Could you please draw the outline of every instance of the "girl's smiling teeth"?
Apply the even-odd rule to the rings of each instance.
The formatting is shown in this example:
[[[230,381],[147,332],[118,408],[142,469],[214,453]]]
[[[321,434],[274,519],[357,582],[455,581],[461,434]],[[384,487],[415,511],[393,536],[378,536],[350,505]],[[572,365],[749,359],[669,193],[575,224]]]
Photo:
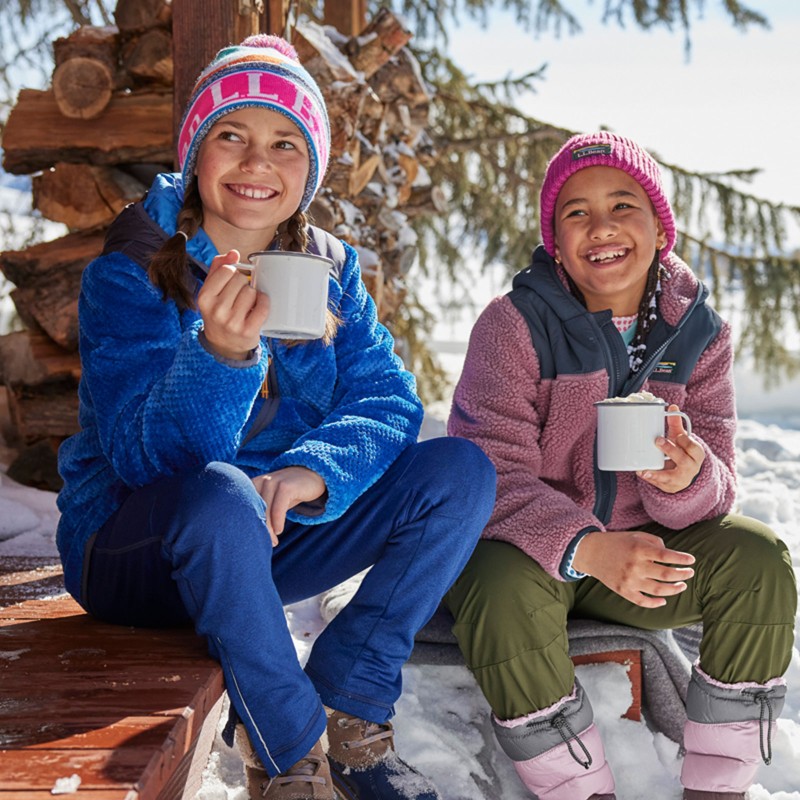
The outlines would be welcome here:
[[[277,195],[276,191],[270,188],[241,184],[227,184],[228,189],[235,194],[249,198],[259,200],[268,199]]]
[[[622,258],[627,255],[629,249],[625,247],[619,247],[612,249],[608,249],[597,251],[590,251],[586,256],[589,261],[593,263],[607,263]]]

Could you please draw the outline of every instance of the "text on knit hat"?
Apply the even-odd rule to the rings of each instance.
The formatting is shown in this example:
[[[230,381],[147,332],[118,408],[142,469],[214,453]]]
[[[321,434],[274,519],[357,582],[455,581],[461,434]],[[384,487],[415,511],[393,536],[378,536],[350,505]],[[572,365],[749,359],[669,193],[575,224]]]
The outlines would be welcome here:
[[[317,83],[300,63],[293,47],[281,37],[263,34],[249,37],[239,45],[222,49],[198,77],[185,111],[178,137],[178,157],[185,187],[192,180],[200,145],[214,124],[225,115],[242,108],[261,107],[283,114],[299,128],[308,144],[310,168],[300,208],[305,211],[318,190],[327,168],[330,150],[330,129],[326,105]]]

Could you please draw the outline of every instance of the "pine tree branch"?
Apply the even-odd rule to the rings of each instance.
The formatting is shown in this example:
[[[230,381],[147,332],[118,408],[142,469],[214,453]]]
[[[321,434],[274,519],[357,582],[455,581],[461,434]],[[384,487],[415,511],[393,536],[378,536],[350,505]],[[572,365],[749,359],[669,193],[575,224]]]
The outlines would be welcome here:
[[[723,181],[721,177],[728,177],[744,179],[748,176],[752,177],[761,170],[754,168],[735,170],[730,170],[723,173],[709,173],[690,170],[675,164],[657,158],[657,162],[674,174],[678,174],[701,181],[723,192],[733,192],[742,198],[751,201],[759,206],[763,205],[795,215],[800,219],[800,206],[793,205],[772,201],[738,189]]]
[[[724,247],[711,244],[707,239],[694,236],[680,228],[679,235],[684,239],[716,257],[724,258],[748,268],[753,268],[764,259],[735,252]],[[771,263],[798,270],[798,280],[800,286],[800,256],[777,253],[769,255],[766,259]]]
[[[537,142],[550,141],[561,142],[571,134],[567,130],[543,124],[542,128],[519,132],[507,132],[495,134],[489,136],[485,135],[455,140],[439,139],[433,139],[437,148],[442,154],[456,152],[475,152],[480,150],[489,149],[502,143],[513,141],[518,143],[522,141]]]
[[[73,21],[76,26],[80,26],[90,24],[91,20],[84,12],[83,4],[77,0],[62,0]]]

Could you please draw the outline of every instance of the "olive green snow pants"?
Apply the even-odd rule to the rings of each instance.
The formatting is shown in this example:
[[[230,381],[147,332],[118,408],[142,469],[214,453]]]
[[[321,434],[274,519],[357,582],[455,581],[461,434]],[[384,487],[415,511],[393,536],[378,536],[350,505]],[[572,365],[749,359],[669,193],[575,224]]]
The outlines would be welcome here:
[[[786,672],[792,652],[797,596],[794,573],[788,549],[766,525],[747,517],[730,515],[698,523],[678,532],[653,523],[640,528],[661,537],[667,547],[695,555],[695,574],[685,591],[669,598],[661,608],[649,609],[632,604],[592,577],[572,582],[557,581],[514,545],[482,539],[458,580],[444,598],[455,619],[453,630],[469,667],[498,719],[513,719],[550,706],[573,691],[574,669],[568,654],[567,616],[588,618],[650,630],[670,629],[703,622],[700,662],[705,673],[724,683],[751,681],[763,683]]]

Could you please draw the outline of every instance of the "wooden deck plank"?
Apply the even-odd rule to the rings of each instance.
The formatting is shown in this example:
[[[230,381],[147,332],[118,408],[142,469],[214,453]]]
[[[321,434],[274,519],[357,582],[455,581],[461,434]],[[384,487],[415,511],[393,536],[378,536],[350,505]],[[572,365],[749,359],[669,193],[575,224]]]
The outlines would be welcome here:
[[[0,607],[4,607],[21,601],[63,594],[62,566],[57,558],[49,557],[3,557],[0,561]]]
[[[52,559],[0,559],[0,800],[39,800],[49,796],[56,780],[76,774],[82,778],[79,789],[68,796],[77,800],[165,800],[194,796],[185,783],[191,778],[194,793],[199,786],[199,775],[210,750],[221,706],[223,686],[220,666],[207,655],[205,643],[189,629],[145,629],[103,624],[89,617],[63,590],[60,568]]]
[[[26,751],[41,749],[111,749],[122,746],[135,737],[141,744],[158,747],[169,735],[176,723],[172,717],[127,717],[112,725],[104,725],[104,719],[92,721],[82,717],[80,722],[73,717],[56,721],[49,717],[43,722],[41,717],[34,719],[3,718],[3,727],[0,733],[0,747],[7,749],[14,747],[25,747]]]
[[[57,779],[77,774],[81,777],[81,789],[118,788],[133,789],[154,754],[151,747],[126,746],[118,749],[76,750],[50,750],[45,753],[41,752],[34,758],[27,750],[10,751],[2,758],[2,772],[0,776],[0,797],[3,791],[26,789],[51,790]]]

